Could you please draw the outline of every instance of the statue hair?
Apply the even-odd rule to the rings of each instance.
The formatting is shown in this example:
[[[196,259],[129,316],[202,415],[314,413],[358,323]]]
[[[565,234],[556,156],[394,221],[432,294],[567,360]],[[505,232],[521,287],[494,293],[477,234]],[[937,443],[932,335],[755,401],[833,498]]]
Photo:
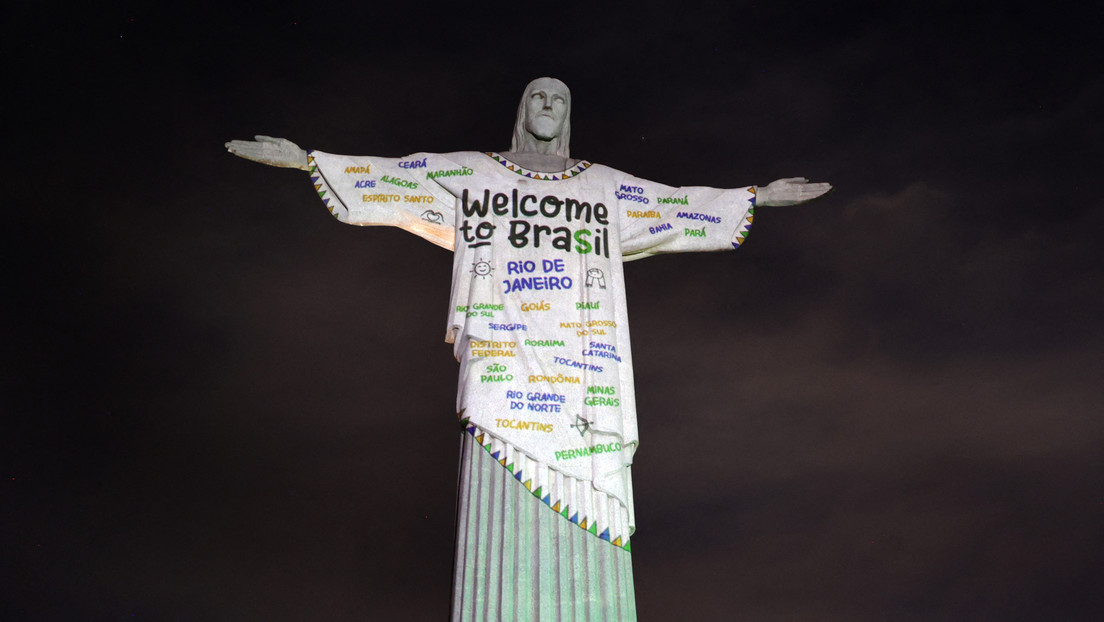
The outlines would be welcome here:
[[[552,80],[563,86],[567,94],[566,101],[565,119],[560,136],[551,139],[555,146],[553,154],[565,158],[569,158],[570,128],[571,98],[570,89],[561,81],[554,78],[536,78],[527,85],[519,104],[511,145],[511,151],[516,152],[520,151],[526,143],[527,137],[532,137],[525,128],[526,103],[530,96],[535,82],[546,79]]]

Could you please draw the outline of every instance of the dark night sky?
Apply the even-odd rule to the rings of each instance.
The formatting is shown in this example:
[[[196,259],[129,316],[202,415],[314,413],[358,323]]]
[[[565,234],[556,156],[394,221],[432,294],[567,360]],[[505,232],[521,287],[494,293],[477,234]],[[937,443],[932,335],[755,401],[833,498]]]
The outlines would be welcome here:
[[[453,413],[457,367],[443,338],[451,265],[449,253],[399,230],[340,226],[321,206],[303,172],[267,168],[225,154],[224,141],[266,133],[330,152],[380,155],[506,148],[520,91],[532,77],[556,75],[573,88],[573,155],[669,184],[733,187],[798,175],[835,184],[834,193],[810,205],[760,209],[750,239],[737,253],[663,256],[626,265],[642,440],[634,468],[638,524],[633,550],[640,620],[1096,620],[1104,618],[1104,258],[1101,250],[1104,74],[1089,57],[1099,41],[1095,17],[1042,4],[770,2],[604,9],[595,4],[512,5],[494,12],[467,3],[267,3],[162,7],[114,2],[77,14],[58,6],[20,2],[3,16],[8,149],[3,399],[0,620],[442,620],[449,603],[458,434]]]

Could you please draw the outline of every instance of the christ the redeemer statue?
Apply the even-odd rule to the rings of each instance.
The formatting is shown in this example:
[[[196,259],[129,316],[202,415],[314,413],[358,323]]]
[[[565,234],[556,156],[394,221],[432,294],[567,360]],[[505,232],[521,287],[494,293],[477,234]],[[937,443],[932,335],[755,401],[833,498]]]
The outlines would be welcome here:
[[[527,85],[519,109],[510,152],[417,153],[401,158],[343,156],[303,150],[287,140],[266,137],[226,143],[230,153],[267,164],[307,170],[322,202],[338,220],[353,225],[396,225],[454,252],[452,288],[445,337],[461,366],[456,409],[463,429],[452,620],[635,620],[630,538],[635,527],[630,469],[638,441],[632,365],[622,262],[662,253],[732,250],[744,242],[757,205],[792,205],[824,195],[831,187],[796,177],[745,188],[671,187],[569,156],[571,95],[558,79],[540,78]]]

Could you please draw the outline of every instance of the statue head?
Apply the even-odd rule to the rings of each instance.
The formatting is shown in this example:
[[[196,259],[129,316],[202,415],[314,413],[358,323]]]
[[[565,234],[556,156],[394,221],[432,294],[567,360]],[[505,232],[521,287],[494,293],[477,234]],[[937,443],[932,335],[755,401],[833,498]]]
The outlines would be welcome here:
[[[571,93],[564,83],[554,78],[544,77],[532,81],[526,88],[520,103],[510,151],[519,152],[532,152],[557,155],[565,158],[569,157]]]

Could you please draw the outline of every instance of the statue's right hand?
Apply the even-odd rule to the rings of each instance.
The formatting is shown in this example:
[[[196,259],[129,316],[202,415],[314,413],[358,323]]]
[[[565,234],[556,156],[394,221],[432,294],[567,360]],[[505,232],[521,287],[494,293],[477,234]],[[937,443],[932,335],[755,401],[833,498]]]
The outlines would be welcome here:
[[[273,166],[309,170],[306,152],[300,148],[294,143],[286,139],[257,135],[255,141],[241,140],[235,140],[225,143],[226,150],[235,155],[250,160]]]

